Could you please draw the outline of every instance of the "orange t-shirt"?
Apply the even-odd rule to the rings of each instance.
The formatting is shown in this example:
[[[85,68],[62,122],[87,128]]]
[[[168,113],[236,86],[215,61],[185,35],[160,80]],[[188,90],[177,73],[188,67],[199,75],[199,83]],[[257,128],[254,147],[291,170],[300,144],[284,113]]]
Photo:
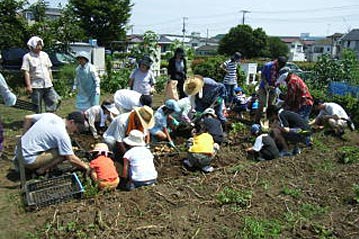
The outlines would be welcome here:
[[[118,178],[118,174],[115,166],[114,163],[111,158],[102,155],[98,157],[90,162],[90,166],[96,173],[99,180],[108,181],[112,181]]]

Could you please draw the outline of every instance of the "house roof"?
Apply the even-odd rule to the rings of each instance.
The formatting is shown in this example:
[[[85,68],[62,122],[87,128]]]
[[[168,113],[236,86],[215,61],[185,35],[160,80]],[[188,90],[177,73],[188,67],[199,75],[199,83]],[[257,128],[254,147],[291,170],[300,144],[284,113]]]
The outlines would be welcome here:
[[[218,48],[218,46],[208,45],[204,45],[202,46],[197,48],[196,51],[216,51]]]
[[[332,44],[332,40],[330,38],[326,38],[324,39],[318,40],[313,43],[313,45],[330,45]]]
[[[354,29],[350,31],[350,32],[343,36],[344,37],[340,40],[351,41],[359,41],[359,29]]]

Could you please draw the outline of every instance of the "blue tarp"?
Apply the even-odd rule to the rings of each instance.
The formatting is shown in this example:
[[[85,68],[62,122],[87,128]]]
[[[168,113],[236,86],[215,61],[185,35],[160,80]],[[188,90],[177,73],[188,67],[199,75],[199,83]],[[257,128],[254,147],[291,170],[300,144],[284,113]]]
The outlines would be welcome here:
[[[348,94],[349,94],[355,97],[359,97],[359,86],[353,86],[343,82],[331,82],[328,88],[329,94],[335,95],[339,95],[344,96]]]

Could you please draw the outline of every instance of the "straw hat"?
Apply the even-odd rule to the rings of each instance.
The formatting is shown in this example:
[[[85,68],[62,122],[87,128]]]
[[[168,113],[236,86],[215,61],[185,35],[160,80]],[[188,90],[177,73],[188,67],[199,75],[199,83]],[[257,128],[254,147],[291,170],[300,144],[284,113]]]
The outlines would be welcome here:
[[[195,76],[188,78],[187,79],[184,83],[183,89],[186,94],[190,96],[191,96],[195,95],[201,91],[204,85],[204,81],[202,76],[198,75],[195,75]]]
[[[123,143],[124,141],[127,145],[134,146],[145,146],[146,144],[144,140],[144,135],[141,131],[137,130],[131,130],[129,134],[126,138],[123,139]]]
[[[140,107],[134,107],[134,112],[135,110],[136,114],[140,120],[141,123],[144,129],[152,128],[153,127],[155,122],[154,123],[153,110],[148,106],[144,106]]]

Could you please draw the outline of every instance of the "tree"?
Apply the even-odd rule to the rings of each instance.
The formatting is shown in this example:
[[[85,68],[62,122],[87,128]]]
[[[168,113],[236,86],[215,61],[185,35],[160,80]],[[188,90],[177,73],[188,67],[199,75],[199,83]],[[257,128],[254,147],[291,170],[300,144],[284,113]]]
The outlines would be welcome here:
[[[22,10],[25,3],[25,1],[9,0],[1,0],[0,3],[0,44],[0,48],[2,49],[14,47],[24,46],[27,39],[27,31],[25,19],[21,15],[19,12]]]
[[[220,42],[218,52],[221,54],[233,55],[232,54],[237,51],[241,52],[243,56],[249,58],[261,56],[265,55],[268,51],[267,44],[267,37],[265,33],[261,28],[254,30],[248,25],[238,25],[235,27],[231,28],[229,32],[224,36]]]
[[[268,40],[269,50],[270,54],[269,57],[273,59],[278,57],[281,56],[287,56],[289,52],[289,50],[287,46],[284,42],[282,42],[280,38],[276,37],[269,37]]]
[[[87,37],[97,39],[100,45],[109,46],[111,41],[123,39],[125,38],[126,33],[125,29],[130,17],[130,12],[133,5],[129,0],[69,0],[68,8],[73,14],[74,19],[79,19],[80,26],[85,32]]]

